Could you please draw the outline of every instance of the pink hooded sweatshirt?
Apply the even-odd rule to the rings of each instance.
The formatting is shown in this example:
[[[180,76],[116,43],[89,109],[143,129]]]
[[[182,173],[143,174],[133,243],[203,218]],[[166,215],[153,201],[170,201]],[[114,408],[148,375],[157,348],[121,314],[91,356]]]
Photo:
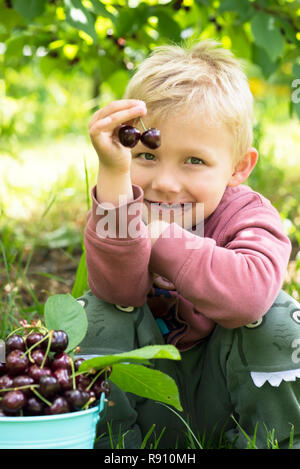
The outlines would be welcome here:
[[[114,304],[136,307],[148,303],[154,317],[162,319],[166,327],[165,341],[174,345],[181,351],[188,350],[211,333],[216,323],[226,328],[235,328],[254,322],[264,315],[272,305],[282,287],[291,251],[291,244],[284,232],[281,220],[277,211],[266,198],[244,185],[233,188],[228,187],[215,211],[204,220],[204,236],[198,236],[197,231],[185,230],[173,222],[168,228],[168,236],[163,232],[152,248],[147,229],[141,217],[141,206],[143,202],[143,191],[139,186],[133,185],[134,200],[114,208],[107,209],[95,198],[96,188],[92,190],[93,208],[88,214],[85,236],[85,243],[89,285],[93,293],[101,299]],[[99,223],[108,214],[113,215],[118,222],[121,209],[126,211],[128,225],[134,222],[138,232],[137,236],[130,237],[130,233],[120,238],[118,231],[114,236],[99,236]],[[169,281],[169,289],[158,288],[155,284],[153,273]],[[137,213],[129,209],[133,203],[140,208]]]

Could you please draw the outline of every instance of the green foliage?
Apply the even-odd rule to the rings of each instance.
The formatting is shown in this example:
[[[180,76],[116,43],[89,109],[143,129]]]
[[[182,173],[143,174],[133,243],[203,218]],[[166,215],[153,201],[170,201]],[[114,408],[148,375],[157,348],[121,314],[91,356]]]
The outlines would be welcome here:
[[[57,294],[49,297],[44,306],[44,315],[46,327],[50,330],[63,330],[68,334],[69,340],[68,346],[66,351],[67,353],[73,350],[83,339],[86,334],[88,325],[86,314],[82,306],[70,295]]]

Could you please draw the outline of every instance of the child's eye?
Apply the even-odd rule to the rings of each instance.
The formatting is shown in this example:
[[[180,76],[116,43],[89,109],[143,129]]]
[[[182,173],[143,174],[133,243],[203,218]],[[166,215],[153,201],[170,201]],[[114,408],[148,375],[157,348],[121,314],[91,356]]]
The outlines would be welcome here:
[[[190,157],[186,160],[189,164],[196,165],[200,165],[204,164],[204,162],[201,158],[195,157]]]
[[[146,152],[142,152],[144,153],[140,153],[136,155],[136,158],[138,158],[138,157],[145,160],[149,160],[152,161],[155,157],[154,155]]]

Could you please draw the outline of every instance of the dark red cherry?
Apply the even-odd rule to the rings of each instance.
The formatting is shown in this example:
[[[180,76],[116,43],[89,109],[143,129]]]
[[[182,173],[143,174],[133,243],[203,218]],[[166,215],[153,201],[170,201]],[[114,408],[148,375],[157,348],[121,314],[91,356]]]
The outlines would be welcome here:
[[[69,373],[67,369],[63,368],[60,368],[53,371],[53,376],[56,378],[60,385],[62,390],[65,391],[72,389],[73,384]]]
[[[31,353],[31,358],[36,365],[40,367],[42,364],[44,360],[45,354],[46,353],[43,349],[39,348],[35,348]],[[50,365],[50,360],[48,356],[47,356],[45,361],[44,364],[47,367],[51,366]]]
[[[8,355],[11,351],[16,350],[20,350],[24,352],[26,349],[25,343],[23,337],[19,335],[15,334],[11,336],[5,341],[5,347],[6,355]]]
[[[12,388],[13,386],[13,378],[6,374],[0,377],[0,389]],[[0,396],[1,398],[4,394],[5,393],[1,392],[1,396]]]
[[[60,384],[54,376],[41,376],[40,380],[39,381],[39,390],[41,394],[45,397],[51,397],[60,392],[61,388]]]
[[[141,135],[141,142],[146,146],[151,149],[155,149],[159,147],[161,144],[161,140],[160,131],[155,128],[151,128],[147,130]]]
[[[48,411],[50,415],[55,415],[69,412],[70,410],[69,404],[68,404],[67,400],[63,397],[60,396],[55,398],[51,406],[46,410]]]
[[[78,371],[80,366],[85,360],[85,359],[81,357],[74,360],[74,367],[75,371]]]
[[[33,378],[35,383],[39,383],[40,378],[45,375],[50,376],[52,375],[52,372],[50,368],[46,367],[44,367],[42,368],[35,364],[29,367],[28,375],[32,378]]]
[[[16,414],[26,405],[27,401],[25,394],[21,391],[19,390],[15,390],[7,393],[5,395],[2,400],[2,408],[4,413],[8,415],[14,415]]]
[[[124,125],[120,127],[118,134],[119,139],[122,145],[128,147],[132,148],[137,145],[138,142],[140,138],[140,131],[136,128],[132,126],[128,125]]]
[[[87,386],[91,383],[92,379],[92,377],[85,374],[79,374],[81,375],[77,375],[75,379],[76,379],[76,387],[80,390],[86,390]]]
[[[6,358],[6,365],[8,372],[10,375],[14,375],[23,374],[27,368],[29,363],[28,357],[20,350],[19,349],[15,349],[8,354]]]
[[[33,416],[37,415],[41,415],[43,412],[44,407],[45,407],[42,401],[38,398],[34,396],[32,396],[28,398],[27,403],[25,409],[27,415],[33,415]]]
[[[54,352],[61,352],[65,351],[68,345],[68,338],[67,333],[61,330],[55,330],[53,333],[51,341],[50,350]]]
[[[77,389],[73,390],[69,390],[65,392],[64,396],[67,400],[70,406],[73,410],[80,410],[86,403],[89,399],[89,393],[85,391],[81,391]]]
[[[12,387],[28,386],[34,384],[34,379],[31,377],[27,375],[21,375],[14,377]],[[32,393],[31,392],[30,388],[21,389],[23,390],[21,391],[27,396],[28,396]]]
[[[59,353],[58,353],[55,355],[51,364],[51,369],[54,370],[62,368],[68,369],[66,370],[71,371],[71,357],[67,354],[63,352]]]
[[[42,333],[36,332],[31,332],[26,338],[26,344],[28,348],[29,348],[42,340],[44,336]],[[47,344],[47,339],[45,339],[42,343],[41,341],[40,347],[45,346],[41,344]]]

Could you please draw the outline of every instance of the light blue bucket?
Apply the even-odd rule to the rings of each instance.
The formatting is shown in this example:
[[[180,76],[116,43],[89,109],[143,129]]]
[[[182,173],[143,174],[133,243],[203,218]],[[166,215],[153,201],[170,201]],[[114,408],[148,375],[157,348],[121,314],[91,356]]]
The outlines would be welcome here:
[[[50,416],[20,417],[0,417],[0,449],[93,449],[96,433],[96,425],[100,418],[100,413],[104,407],[104,401],[105,395],[102,393],[99,405],[85,410]]]

